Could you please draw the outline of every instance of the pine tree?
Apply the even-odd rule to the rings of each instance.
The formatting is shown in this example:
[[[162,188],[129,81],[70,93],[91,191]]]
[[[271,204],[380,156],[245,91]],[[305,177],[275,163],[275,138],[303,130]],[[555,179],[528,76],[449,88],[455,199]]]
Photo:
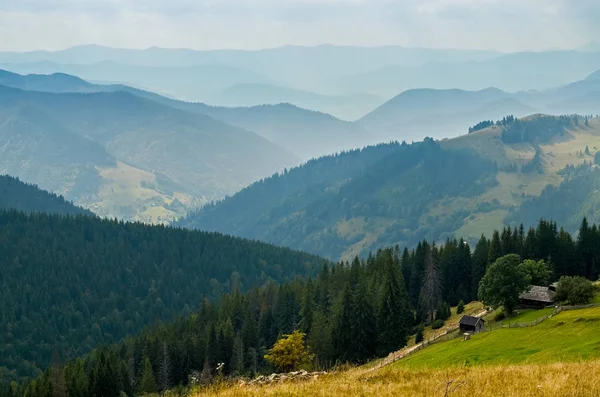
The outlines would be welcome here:
[[[487,267],[490,248],[490,244],[485,235],[482,235],[475,247],[472,257],[472,268],[471,275],[472,273],[471,290],[471,300],[475,300],[477,297],[479,283],[485,274]]]
[[[499,231],[495,230],[492,237],[489,247],[488,260],[488,264],[494,263],[496,260],[502,256],[502,246]]]
[[[158,373],[159,377],[159,383],[161,392],[167,390],[171,387],[171,361],[169,355],[168,348],[166,342],[163,342],[161,354],[161,360]]]
[[[421,311],[425,317],[425,322],[433,322],[434,313],[439,305],[441,300],[442,290],[442,285],[440,276],[440,272],[438,267],[435,246],[434,246],[429,249],[427,254],[425,274],[424,274],[419,302]]]
[[[230,367],[232,369],[232,373],[236,375],[240,375],[244,373],[245,369],[244,360],[244,348],[242,339],[239,335],[234,338],[232,355]]]
[[[314,307],[313,298],[313,285],[310,279],[306,286],[304,293],[301,307],[299,329],[304,333],[308,334],[312,326],[313,316],[313,305]]]
[[[158,392],[157,386],[151,363],[147,356],[144,360],[142,376],[139,385],[139,393],[144,394],[149,394]]]
[[[383,284],[380,293],[377,318],[378,322],[377,326],[378,336],[378,348],[380,355],[385,355],[406,345],[408,338],[409,330],[413,323],[414,319],[410,306],[410,301],[402,277],[401,272],[394,268],[393,262],[389,256],[386,266]]]
[[[350,351],[349,357],[351,361],[359,363],[365,362],[376,356],[376,343],[377,339],[376,320],[364,283],[359,282],[356,286],[353,294],[351,316],[351,327],[350,327],[352,342],[348,347]]]
[[[347,283],[336,306],[335,316],[332,333],[334,350],[338,358],[343,361],[350,361],[349,350],[354,342],[352,339],[352,296],[349,283]]]

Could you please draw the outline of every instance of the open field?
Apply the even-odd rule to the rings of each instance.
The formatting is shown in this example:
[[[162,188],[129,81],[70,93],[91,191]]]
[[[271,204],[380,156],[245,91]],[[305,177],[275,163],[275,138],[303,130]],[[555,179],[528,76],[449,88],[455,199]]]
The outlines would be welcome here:
[[[582,360],[600,359],[600,307],[570,311],[564,311],[534,327],[524,328],[507,328],[476,334],[468,341],[464,341],[460,338],[433,345],[394,364],[394,367],[419,369],[428,368],[444,368],[487,364],[538,364],[556,362],[568,362]]]
[[[367,371],[363,369],[353,369],[342,373],[328,375],[312,381],[295,383],[285,383],[267,386],[217,386],[190,394],[194,397],[239,397],[243,396],[256,397],[300,397],[317,396],[328,397],[332,396],[355,397],[378,396],[376,397],[433,396],[471,397],[475,396],[496,397],[563,397],[574,396],[583,397],[600,395],[600,361],[566,363],[471,367],[458,367],[450,369],[412,369],[393,367],[388,367],[375,371]]]
[[[477,334],[468,341],[464,341],[460,338],[434,345],[386,367],[375,370],[369,365],[331,374],[306,382],[291,382],[260,386],[229,384],[214,385],[209,388],[191,392],[193,397],[215,396],[224,397],[258,396],[262,397],[277,396],[337,396],[352,397],[375,396],[379,397],[398,396],[510,396],[521,397],[544,396],[600,396],[600,308],[565,311],[534,327],[503,329]],[[522,322],[534,320],[547,312],[525,310],[509,320]],[[471,304],[467,308],[474,311],[478,306]]]

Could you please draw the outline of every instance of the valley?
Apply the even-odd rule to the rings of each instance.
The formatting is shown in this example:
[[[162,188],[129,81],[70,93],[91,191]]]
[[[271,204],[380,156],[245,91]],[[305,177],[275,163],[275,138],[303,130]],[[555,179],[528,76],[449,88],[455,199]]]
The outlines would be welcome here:
[[[504,52],[494,49],[435,49],[394,45],[294,45],[257,49],[248,43],[275,26],[267,24],[247,35],[244,49],[176,48],[163,19],[185,14],[182,25],[198,17],[193,4],[147,4],[118,15],[136,18],[124,40],[157,40],[170,46],[126,49],[99,45],[79,45],[62,50],[0,50],[0,334],[0,397],[316,396],[595,396],[599,394],[600,246],[600,52],[596,46]],[[298,4],[279,16],[283,2],[237,22],[241,26],[254,18],[293,17],[306,26],[317,26],[321,4]],[[453,6],[446,2],[402,7],[441,20]],[[203,22],[198,44],[222,21]],[[202,12],[213,17],[223,11],[224,3],[206,5]],[[140,21],[153,21],[153,33],[133,28]],[[512,18],[488,18],[491,30],[496,19],[509,26]],[[288,39],[281,23],[273,39]],[[69,22],[75,31],[83,20],[79,14]],[[383,32],[364,30],[364,41]],[[490,5],[469,5],[471,14]],[[397,20],[398,14],[387,9],[386,18]],[[338,3],[326,7],[349,11]]]

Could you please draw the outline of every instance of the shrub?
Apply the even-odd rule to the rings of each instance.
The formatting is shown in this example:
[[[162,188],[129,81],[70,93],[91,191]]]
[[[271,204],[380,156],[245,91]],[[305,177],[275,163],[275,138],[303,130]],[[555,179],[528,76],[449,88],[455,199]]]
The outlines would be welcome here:
[[[435,329],[439,329],[443,327],[445,322],[444,321],[440,319],[436,319],[431,325],[432,329],[437,330]]]
[[[586,304],[590,302],[596,293],[594,285],[588,280],[582,277],[578,276],[571,277],[567,276],[563,276],[559,281],[556,291],[555,300],[558,301],[567,301],[573,305]]]
[[[424,339],[424,327],[423,325],[419,325],[417,328],[416,334],[415,343],[419,343],[423,341]]]
[[[494,319],[496,321],[501,321],[505,319],[506,317],[506,313],[503,311],[502,311],[495,314]]]
[[[464,312],[464,308],[465,309],[463,300],[461,300],[458,302],[457,309],[457,314],[460,314]]]

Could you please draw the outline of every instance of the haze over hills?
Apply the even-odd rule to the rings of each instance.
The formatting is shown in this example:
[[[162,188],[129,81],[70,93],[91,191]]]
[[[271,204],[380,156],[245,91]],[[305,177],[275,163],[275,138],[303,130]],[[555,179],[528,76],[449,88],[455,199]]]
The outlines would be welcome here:
[[[180,221],[179,225],[223,232],[246,237],[256,238],[337,258],[348,258],[385,244],[413,245],[424,238],[434,241],[442,241],[453,235],[475,239],[480,234],[500,227],[519,206],[531,197],[539,196],[548,184],[558,186],[566,177],[563,169],[569,164],[577,165],[594,160],[600,134],[600,118],[591,120],[537,116],[506,126],[494,126],[457,138],[436,143],[430,140],[413,145],[399,144],[383,145],[312,161],[301,167],[254,184],[232,197],[208,206]],[[586,199],[586,207],[573,208],[573,214],[598,219],[588,200],[596,200],[593,196]],[[554,215],[536,211],[537,219]]]
[[[222,92],[209,100],[210,104],[233,107],[264,105],[274,105],[282,103],[291,103],[299,107],[311,110],[324,112],[345,120],[353,121],[358,117],[368,113],[384,102],[384,98],[368,94],[360,94],[333,96],[321,95],[306,91],[261,84],[237,84],[226,89]]]
[[[7,143],[3,147],[3,171],[23,178],[95,210],[100,215],[118,216],[127,219],[165,221],[183,213],[187,205],[232,193],[252,181],[299,162],[293,155],[254,133],[231,126],[202,114],[184,112],[123,91],[88,94],[60,94],[26,91],[4,87],[0,91],[4,115],[3,132]]]
[[[413,49],[398,47],[376,47],[372,48],[327,46],[307,47],[287,47],[258,51],[199,51],[152,48],[147,50],[114,49],[95,46],[85,46],[58,52],[0,53],[0,65],[5,69],[20,73],[50,73],[59,72],[76,75],[90,81],[117,81],[189,101],[200,101],[214,104],[251,106],[279,102],[289,102],[298,106],[333,114],[348,120],[358,119],[377,104],[376,98],[390,98],[404,91],[418,88],[481,90],[491,86],[506,91],[537,90],[560,86],[582,79],[600,68],[600,52],[576,51],[555,51],[502,54],[492,52]],[[344,97],[345,104],[337,104]]]

